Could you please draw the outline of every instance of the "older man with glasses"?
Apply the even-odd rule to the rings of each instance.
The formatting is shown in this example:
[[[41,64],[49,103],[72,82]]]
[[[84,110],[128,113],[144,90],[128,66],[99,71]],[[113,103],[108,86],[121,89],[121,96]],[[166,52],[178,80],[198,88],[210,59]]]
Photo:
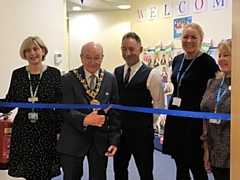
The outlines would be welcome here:
[[[61,130],[60,137],[57,148],[61,155],[61,162],[64,173],[64,180],[80,180],[83,174],[83,160],[87,155],[89,167],[89,180],[106,180],[106,175],[107,161],[109,156],[113,156],[116,152],[120,139],[120,125],[117,112],[114,109],[108,108],[103,110],[91,109],[69,109],[63,111],[64,118],[64,122]],[[115,76],[101,68],[101,64],[104,56],[103,53],[103,47],[99,43],[89,42],[82,47],[80,56],[82,64],[82,66],[69,72],[62,77],[62,90],[63,96],[62,103],[69,104],[118,104],[118,90]]]

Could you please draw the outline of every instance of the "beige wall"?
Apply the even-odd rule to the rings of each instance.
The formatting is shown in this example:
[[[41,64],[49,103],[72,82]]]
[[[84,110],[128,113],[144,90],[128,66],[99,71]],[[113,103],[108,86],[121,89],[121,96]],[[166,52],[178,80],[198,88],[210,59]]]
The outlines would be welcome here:
[[[119,47],[120,49],[121,38],[124,33],[130,30],[135,32],[140,35],[143,45],[149,44],[150,48],[154,48],[156,43],[161,40],[163,47],[167,42],[172,41],[175,48],[181,48],[180,39],[173,39],[173,19],[188,16],[192,16],[192,21],[200,24],[205,32],[205,38],[213,38],[213,46],[217,46],[218,42],[224,37],[231,37],[232,11],[232,1],[229,0],[226,9],[211,11],[210,8],[210,1],[206,1],[208,3],[206,12],[200,13],[193,13],[191,8],[192,6],[192,0],[189,0],[189,14],[184,16],[177,16],[176,11],[177,1],[161,0],[145,0],[141,1],[137,0],[131,0],[132,6],[131,10],[113,11],[87,12],[79,12],[69,13],[69,44],[70,42],[69,51],[70,54],[69,69],[78,67],[80,64],[79,54],[80,48],[85,42],[93,40],[102,43],[104,47],[105,57],[102,66],[111,72],[118,65],[124,63],[121,57]],[[159,5],[159,18],[156,20],[148,20],[141,22],[137,22],[137,10],[140,8],[146,8],[146,12],[148,13],[148,7],[154,5]],[[162,18],[162,5],[169,2],[173,2],[173,16],[168,18]],[[227,19],[227,21],[222,21],[222,19]]]
[[[101,43],[103,46],[105,55],[103,60],[102,67],[111,72],[113,72],[114,68],[119,65],[124,63],[121,56],[120,45],[121,47],[121,39],[123,35],[130,30],[130,20],[129,22],[130,10],[122,10],[118,11],[107,11],[91,12],[87,12],[69,13],[69,31],[70,53],[70,69],[79,67],[81,63],[80,62],[80,56],[79,58],[80,50],[82,45],[89,41],[95,41]]]
[[[60,69],[65,69],[67,55],[66,40],[65,9],[65,5],[64,0],[23,0],[13,0],[15,1],[7,0],[1,0],[0,3],[0,60],[1,67],[0,76],[0,81],[1,85],[0,90],[0,98],[3,98],[7,92],[9,85],[12,71],[18,67],[26,65],[28,63],[20,58],[19,53],[19,49],[22,42],[25,38],[29,36],[34,35],[40,36],[49,48],[49,53],[46,58],[46,62],[44,63],[54,66],[54,53],[59,52],[63,54],[63,60],[65,60],[61,65],[55,66]]]
[[[137,32],[142,38],[143,44],[149,44],[150,48],[154,48],[156,43],[161,40],[163,46],[171,40],[175,48],[181,48],[180,39],[173,39],[173,19],[188,16],[192,16],[192,22],[195,22],[201,25],[203,29],[205,34],[205,38],[213,38],[213,46],[217,46],[218,42],[224,37],[231,37],[232,13],[232,0],[227,0],[228,4],[226,9],[211,11],[210,8],[210,0],[207,1],[208,4],[206,12],[200,13],[193,13],[191,7],[193,7],[192,0],[189,0],[189,14],[182,16],[178,16],[176,12],[177,10],[177,0],[145,0],[141,1],[137,0],[131,0],[132,5],[131,12],[131,30]],[[159,5],[159,18],[156,20],[150,20],[146,19],[146,21],[141,22],[137,22],[137,10],[141,8],[145,8],[148,16],[148,6]],[[173,17],[163,18],[162,15],[162,5],[169,2],[173,2]]]

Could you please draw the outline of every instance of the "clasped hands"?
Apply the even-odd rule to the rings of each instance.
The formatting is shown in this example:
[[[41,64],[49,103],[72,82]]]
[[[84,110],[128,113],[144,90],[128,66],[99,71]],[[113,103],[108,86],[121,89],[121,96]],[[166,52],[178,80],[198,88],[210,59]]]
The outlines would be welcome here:
[[[100,115],[98,114],[98,110],[94,110],[94,111],[87,115],[84,119],[83,125],[84,124],[86,126],[90,125],[93,126],[102,127],[102,126],[104,123],[106,118],[105,115]],[[103,109],[103,110],[106,115],[108,111],[109,110],[111,109],[111,107],[107,107],[109,108]]]

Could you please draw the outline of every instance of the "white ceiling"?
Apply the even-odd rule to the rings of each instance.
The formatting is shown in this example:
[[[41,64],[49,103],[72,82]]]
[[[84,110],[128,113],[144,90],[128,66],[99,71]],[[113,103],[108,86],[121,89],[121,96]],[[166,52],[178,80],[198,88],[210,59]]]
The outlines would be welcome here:
[[[95,11],[112,10],[116,10],[119,8],[116,6],[121,5],[130,5],[130,0],[84,0],[83,4],[82,5],[81,0],[67,0],[67,12],[71,12],[73,11],[72,8],[74,6],[80,6],[82,8],[81,11]]]

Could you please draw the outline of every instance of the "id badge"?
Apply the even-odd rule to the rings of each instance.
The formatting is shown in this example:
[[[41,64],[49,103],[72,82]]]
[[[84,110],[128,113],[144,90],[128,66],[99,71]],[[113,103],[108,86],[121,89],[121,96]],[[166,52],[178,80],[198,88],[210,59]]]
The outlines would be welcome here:
[[[210,119],[209,122],[215,124],[220,124],[221,122],[221,120],[215,119]]]
[[[176,105],[176,106],[180,107],[181,103],[181,98],[177,97],[174,97],[173,100],[172,105]]]
[[[38,101],[38,97],[30,97],[29,99],[28,97],[28,102],[37,102]]]
[[[34,112],[30,112],[29,114],[28,112],[28,120],[29,118],[30,122],[35,123],[36,123],[36,122],[38,119],[38,113]]]

